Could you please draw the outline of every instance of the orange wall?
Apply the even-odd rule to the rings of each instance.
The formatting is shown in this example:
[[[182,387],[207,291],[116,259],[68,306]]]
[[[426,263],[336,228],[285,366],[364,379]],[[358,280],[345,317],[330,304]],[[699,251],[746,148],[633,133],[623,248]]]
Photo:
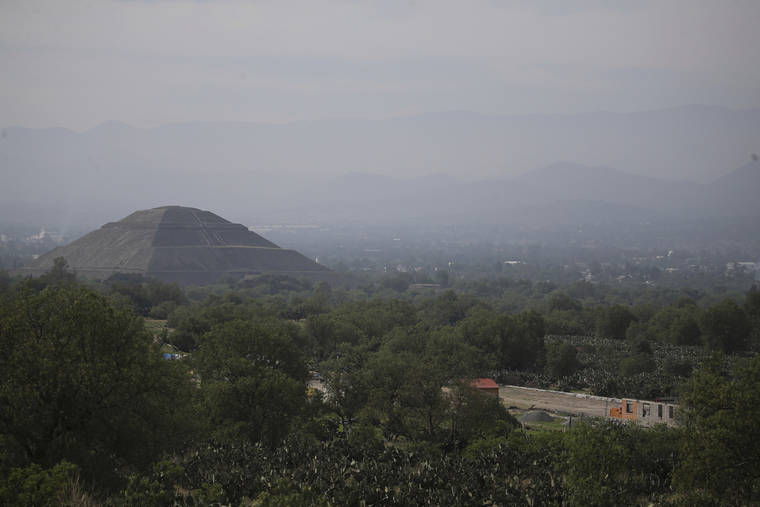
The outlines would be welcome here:
[[[614,418],[627,419],[638,419],[638,402],[633,400],[627,400],[623,399],[622,402],[621,407],[615,407],[610,409],[610,417]],[[626,412],[627,403],[632,403],[632,412],[630,413]]]

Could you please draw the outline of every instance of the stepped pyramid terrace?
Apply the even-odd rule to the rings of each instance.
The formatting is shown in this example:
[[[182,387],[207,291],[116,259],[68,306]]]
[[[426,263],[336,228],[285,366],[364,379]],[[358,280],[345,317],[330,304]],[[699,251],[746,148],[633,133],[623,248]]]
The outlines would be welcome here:
[[[183,284],[203,284],[214,283],[224,276],[243,276],[251,274],[276,273],[320,279],[329,279],[332,272],[294,250],[284,249],[253,232],[243,225],[233,223],[213,213],[195,208],[176,206],[165,206],[135,212],[117,222],[107,223],[100,228],[65,246],[57,248],[41,256],[29,265],[17,270],[21,274],[37,276],[49,270],[55,258],[63,257],[78,275],[89,278],[104,279],[116,273],[134,273]]]

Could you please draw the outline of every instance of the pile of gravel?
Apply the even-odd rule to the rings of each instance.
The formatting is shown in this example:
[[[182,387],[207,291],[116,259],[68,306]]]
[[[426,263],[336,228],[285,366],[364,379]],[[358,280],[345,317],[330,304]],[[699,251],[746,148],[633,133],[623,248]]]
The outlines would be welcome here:
[[[541,411],[531,411],[519,417],[519,421],[523,423],[549,422],[553,422],[554,418],[550,415],[545,412]]]

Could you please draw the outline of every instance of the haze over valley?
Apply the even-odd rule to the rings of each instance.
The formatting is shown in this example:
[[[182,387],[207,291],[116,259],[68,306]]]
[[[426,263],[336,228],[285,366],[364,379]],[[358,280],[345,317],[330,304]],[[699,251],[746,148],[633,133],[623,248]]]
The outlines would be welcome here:
[[[1,0],[0,19],[0,505],[177,506],[507,505],[524,506],[665,505],[674,507],[760,505],[760,76],[760,1],[750,0]]]
[[[689,106],[665,110],[626,114],[488,116],[469,113],[443,113],[374,121],[320,121],[282,125],[251,123],[206,123],[176,124],[147,129],[112,122],[80,133],[67,130],[4,128],[0,148],[3,182],[1,189],[3,221],[17,223],[36,221],[57,229],[73,225],[95,226],[119,218],[136,208],[159,204],[185,203],[214,208],[247,223],[385,223],[397,222],[538,224],[556,220],[572,222],[663,217],[695,218],[756,215],[760,172],[749,158],[760,135],[760,110],[737,111],[715,107]]]

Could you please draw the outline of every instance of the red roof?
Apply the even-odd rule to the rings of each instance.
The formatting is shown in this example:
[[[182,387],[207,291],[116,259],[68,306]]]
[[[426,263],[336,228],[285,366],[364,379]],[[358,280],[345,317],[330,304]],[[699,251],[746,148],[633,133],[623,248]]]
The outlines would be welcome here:
[[[493,379],[489,378],[478,378],[471,381],[470,386],[479,389],[498,389],[498,385]]]

